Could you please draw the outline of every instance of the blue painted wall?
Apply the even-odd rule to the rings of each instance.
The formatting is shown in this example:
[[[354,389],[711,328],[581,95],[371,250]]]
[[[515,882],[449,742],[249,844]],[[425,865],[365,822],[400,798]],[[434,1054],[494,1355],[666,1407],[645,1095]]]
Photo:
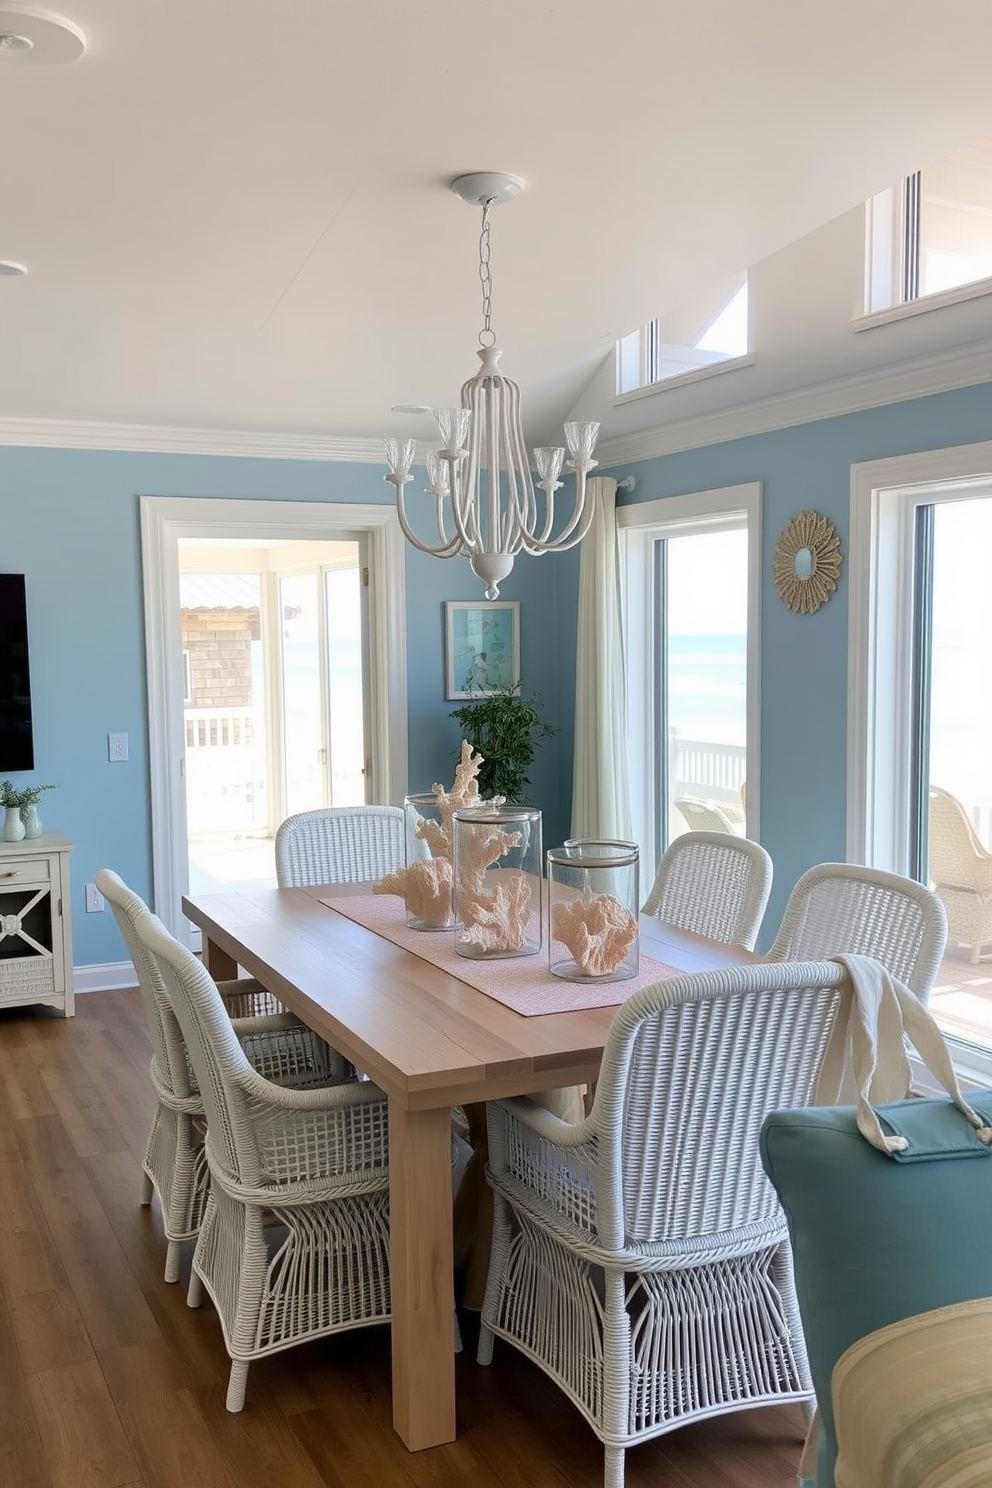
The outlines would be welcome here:
[[[375,465],[1,447],[0,460],[0,571],[25,573],[28,600],[36,769],[13,778],[17,784],[56,781],[59,788],[41,798],[44,825],[63,832],[76,844],[70,861],[75,966],[121,961],[124,952],[111,915],[85,915],[82,888],[102,865],[114,868],[145,897],[151,897],[151,850],[139,499],[143,495],[333,502],[386,503],[392,494]],[[553,846],[567,835],[571,781],[576,554],[521,561],[503,588],[503,598],[521,600],[524,691],[539,691],[549,720],[562,724],[562,734],[542,745],[532,775],[534,798],[544,809],[546,843]],[[451,778],[460,735],[443,694],[443,601],[481,597],[480,586],[462,559],[444,563],[410,550],[407,556],[407,591],[410,787],[418,790]],[[107,733],[128,732],[130,761],[112,765],[107,760]]]
[[[37,769],[17,783],[56,781],[60,788],[42,798],[43,820],[76,843],[71,864],[75,965],[120,961],[123,951],[110,915],[84,915],[81,889],[100,866],[113,866],[146,897],[152,890],[139,502],[140,494],[274,500],[384,502],[391,494],[377,466],[285,461],[0,447],[0,569],[27,575]],[[609,473],[637,475],[637,491],[623,500],[640,501],[755,480],[763,485],[764,521],[762,652],[762,839],[775,860],[776,878],[766,922],[773,931],[793,883],[808,866],[845,855],[847,660],[847,577],[830,603],[813,617],[793,615],[781,604],[771,580],[771,552],[780,529],[798,511],[812,506],[835,522],[847,551],[851,463],[987,439],[992,429],[991,383],[639,463]],[[545,715],[563,731],[542,745],[532,772],[533,797],[543,808],[546,847],[564,840],[570,816],[578,557],[573,551],[555,558],[521,559],[502,593],[522,606],[522,670],[525,690],[541,693]],[[450,779],[459,738],[443,683],[443,600],[479,598],[479,586],[462,560],[445,564],[410,550],[406,559],[411,789]],[[113,730],[130,734],[130,762],[109,765],[105,737]]]
[[[795,513],[812,507],[835,524],[845,555],[848,550],[851,464],[936,448],[988,440],[992,434],[992,382],[981,385],[645,461],[608,471],[617,477],[636,476],[636,491],[619,499],[628,504],[759,480],[763,487],[761,795],[761,841],[774,859],[775,878],[759,948],[770,943],[790,890],[802,872],[817,862],[845,860],[848,598],[846,565],[832,600],[813,616],[795,615],[781,603],[771,577],[772,550],[782,528]]]

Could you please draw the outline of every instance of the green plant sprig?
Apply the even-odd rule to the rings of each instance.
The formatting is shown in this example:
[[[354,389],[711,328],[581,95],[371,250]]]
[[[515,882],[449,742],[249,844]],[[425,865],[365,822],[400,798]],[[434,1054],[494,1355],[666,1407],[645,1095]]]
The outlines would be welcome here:
[[[478,775],[479,793],[486,798],[499,794],[511,803],[521,801],[524,787],[530,783],[526,772],[533,759],[537,742],[560,732],[558,727],[544,721],[540,714],[540,697],[536,693],[526,699],[518,695],[519,682],[512,687],[496,690],[491,694],[471,700],[449,714],[461,724],[464,739],[485,758]]]
[[[0,807],[7,808],[19,808],[37,804],[43,792],[57,788],[55,784],[45,784],[16,788],[8,778],[0,782]]]

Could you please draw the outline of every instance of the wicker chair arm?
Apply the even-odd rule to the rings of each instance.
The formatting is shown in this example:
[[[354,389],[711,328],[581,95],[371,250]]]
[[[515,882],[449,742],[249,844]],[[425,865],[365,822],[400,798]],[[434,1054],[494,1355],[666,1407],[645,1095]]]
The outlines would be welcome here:
[[[489,1103],[488,1109],[495,1107],[503,1110],[516,1121],[529,1128],[539,1136],[565,1149],[587,1145],[594,1133],[590,1118],[578,1123],[567,1122],[530,1097],[520,1096]]]
[[[515,1202],[577,1238],[597,1235],[598,1193],[598,1147],[595,1130],[590,1119],[574,1124],[565,1122],[524,1096],[489,1104],[489,1170],[492,1184],[512,1194]]]
[[[287,1011],[284,1004],[255,979],[235,979],[216,983],[229,1015],[232,1019],[283,1014]]]
[[[339,1083],[353,1078],[353,1068],[334,1048],[291,1013],[266,1017],[232,1020],[232,1026],[246,1055],[258,1073],[277,1086],[316,1087]]]
[[[335,1190],[362,1191],[388,1187],[388,1113],[385,1095],[368,1081],[316,1091],[279,1091],[277,1097],[260,1104],[250,1101],[255,1141],[263,1182],[300,1190],[297,1196],[313,1196],[313,1184]],[[295,1097],[284,1105],[282,1095]]]

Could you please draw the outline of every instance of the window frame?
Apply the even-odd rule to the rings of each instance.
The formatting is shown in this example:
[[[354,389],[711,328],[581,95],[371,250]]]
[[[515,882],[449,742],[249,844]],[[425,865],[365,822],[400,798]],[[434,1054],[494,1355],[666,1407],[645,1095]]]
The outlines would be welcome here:
[[[992,495],[992,442],[985,442],[852,465],[848,580],[850,588],[848,671],[847,818],[847,861],[910,876],[911,865],[914,719],[913,678],[913,638],[916,621],[913,553],[918,508],[964,498]],[[964,1081],[986,1084],[992,1079],[992,1054],[945,1034],[958,1073]],[[914,1081],[927,1093],[936,1089],[921,1066],[914,1062]]]
[[[651,807],[659,748],[655,687],[658,663],[655,640],[659,630],[654,620],[655,544],[661,540],[744,525],[748,535],[747,671],[746,738],[747,779],[746,834],[757,841],[760,822],[760,709],[762,540],[761,527],[762,489],[760,481],[626,505],[617,509],[624,610],[624,637],[627,683],[627,733],[630,768],[631,807],[635,838],[640,842],[645,891],[653,879],[664,846],[658,841],[657,814]]]

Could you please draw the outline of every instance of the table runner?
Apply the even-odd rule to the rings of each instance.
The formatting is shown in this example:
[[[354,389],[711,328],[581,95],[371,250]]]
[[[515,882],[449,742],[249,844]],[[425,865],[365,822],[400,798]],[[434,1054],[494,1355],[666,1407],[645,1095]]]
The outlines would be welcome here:
[[[452,975],[525,1017],[622,1005],[635,991],[684,974],[676,968],[640,953],[638,975],[625,981],[594,983],[569,982],[550,974],[546,942],[537,955],[491,960],[475,960],[461,956],[455,951],[453,931],[420,931],[407,926],[403,902],[396,896],[323,897],[320,902]]]

